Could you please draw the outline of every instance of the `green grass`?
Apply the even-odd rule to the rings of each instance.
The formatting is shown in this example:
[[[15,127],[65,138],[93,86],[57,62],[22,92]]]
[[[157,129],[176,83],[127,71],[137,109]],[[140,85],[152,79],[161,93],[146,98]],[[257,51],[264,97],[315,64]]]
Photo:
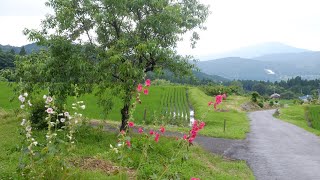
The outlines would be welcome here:
[[[286,108],[281,108],[280,110],[280,114],[277,118],[293,124],[298,126],[306,130],[319,136],[320,136],[320,130],[319,130],[309,127],[307,122],[305,118],[305,105],[290,105]]]
[[[0,108],[7,109],[14,109],[20,106],[19,102],[18,101],[18,97],[14,97],[13,91],[13,87],[9,86],[9,84],[6,82],[0,82]],[[10,85],[15,85],[16,84],[12,84]]]
[[[162,178],[169,179],[171,178],[190,179],[190,177],[197,177],[203,179],[254,179],[253,174],[244,161],[233,161],[224,159],[218,156],[215,156],[205,151],[200,147],[195,145],[189,148],[190,155],[187,161],[181,163],[182,154],[178,154],[174,159],[170,158],[177,152],[178,142],[173,138],[169,138],[161,137],[159,142],[155,143],[152,139],[152,147],[148,151],[148,155],[149,161],[145,162],[137,172],[138,163],[141,157],[141,144],[142,140],[139,139],[138,135],[134,135],[132,141],[133,148],[125,151],[125,158],[123,165],[131,168],[136,172],[136,179],[149,179],[155,173],[159,175],[165,172]],[[8,178],[18,179],[16,172],[16,168],[18,165],[20,153],[18,147],[20,139],[18,128],[20,123],[21,115],[8,111],[0,110],[0,179],[10,179]],[[91,158],[111,162],[115,165],[119,165],[117,159],[118,156],[109,152],[109,144],[117,144],[117,136],[111,133],[105,132],[98,128],[93,128],[85,126],[77,130],[76,137],[76,150],[70,155],[65,158],[68,162],[72,160],[79,160],[83,158]],[[71,166],[72,176],[68,179],[89,179],[93,177],[96,179],[121,179],[119,174],[107,174],[98,169],[90,170],[85,170],[81,168]],[[37,139],[43,139],[45,133],[40,131],[34,133]]]
[[[206,124],[204,130],[200,131],[200,134],[208,136],[217,137],[229,138],[234,139],[243,139],[246,137],[246,133],[249,132],[249,122],[247,117],[246,112],[241,111],[240,106],[243,102],[247,101],[247,98],[238,96],[230,96],[219,105],[218,104],[218,108],[223,112],[215,111],[212,106],[208,107],[208,102],[213,101],[213,97],[207,96],[204,92],[197,88],[189,88],[189,98],[195,110],[195,115],[196,119],[204,120]],[[224,133],[224,120],[226,120],[226,130]],[[224,113],[223,111],[228,111]]]
[[[318,105],[310,105],[305,108],[305,112],[307,117],[311,124],[311,127],[320,131],[320,106]]]

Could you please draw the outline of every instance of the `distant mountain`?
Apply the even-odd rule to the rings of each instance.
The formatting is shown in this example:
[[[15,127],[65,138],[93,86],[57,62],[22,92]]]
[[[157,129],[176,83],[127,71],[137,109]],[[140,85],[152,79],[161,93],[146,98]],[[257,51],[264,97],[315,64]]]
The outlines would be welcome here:
[[[268,80],[272,81],[276,79],[277,79],[276,75],[268,74],[265,69],[270,69],[270,66],[260,61],[255,60],[236,57],[230,57],[228,58],[224,58],[208,61],[200,61],[196,64],[203,72],[212,75],[216,75],[224,77],[228,79],[233,79],[256,80],[263,80],[267,81]]]
[[[231,80],[217,75],[210,75],[203,72],[195,71],[193,71],[194,76],[198,79],[201,80],[210,80],[216,82],[226,82]]]
[[[199,57],[201,61],[202,60],[210,60],[223,58],[228,57],[234,57],[249,58],[253,58],[269,54],[284,53],[297,53],[309,51],[309,50],[293,47],[288,45],[277,42],[266,42],[268,43],[263,43],[255,45],[245,47],[241,48],[231,51],[223,53],[217,54],[213,54],[201,57]]]
[[[310,52],[290,53],[286,53],[270,54],[258,57],[252,59],[248,59],[235,57],[224,58],[208,61],[201,61],[197,63],[198,67],[204,72],[208,74],[221,76],[230,79],[255,80],[273,81],[278,80],[287,79],[292,77],[299,76],[306,79],[311,79],[320,78],[320,52],[316,52],[308,51]]]
[[[31,43],[31,44],[24,45],[24,47],[26,51],[27,54],[29,54],[33,52],[34,50],[34,52],[38,52],[41,49],[43,49],[43,47],[39,46],[35,43]],[[11,51],[9,50],[14,49],[14,50],[17,55],[20,51],[22,47],[22,46],[20,47],[8,45],[1,45],[0,43],[0,48],[4,51]]]

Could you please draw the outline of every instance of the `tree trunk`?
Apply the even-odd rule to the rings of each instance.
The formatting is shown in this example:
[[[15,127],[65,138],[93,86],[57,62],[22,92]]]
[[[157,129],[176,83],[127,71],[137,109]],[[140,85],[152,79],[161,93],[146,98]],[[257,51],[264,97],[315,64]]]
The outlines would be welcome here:
[[[129,104],[125,103],[122,109],[121,110],[122,119],[120,120],[122,120],[120,128],[120,132],[121,131],[123,130],[126,131],[128,126],[127,127],[127,123],[129,118],[129,106],[130,108]]]

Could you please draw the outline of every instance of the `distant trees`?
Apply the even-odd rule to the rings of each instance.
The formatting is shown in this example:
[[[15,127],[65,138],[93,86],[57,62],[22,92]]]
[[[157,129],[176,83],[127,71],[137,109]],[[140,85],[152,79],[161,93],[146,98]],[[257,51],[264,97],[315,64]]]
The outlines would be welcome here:
[[[20,56],[23,56],[27,54],[25,49],[23,45],[19,53]]]

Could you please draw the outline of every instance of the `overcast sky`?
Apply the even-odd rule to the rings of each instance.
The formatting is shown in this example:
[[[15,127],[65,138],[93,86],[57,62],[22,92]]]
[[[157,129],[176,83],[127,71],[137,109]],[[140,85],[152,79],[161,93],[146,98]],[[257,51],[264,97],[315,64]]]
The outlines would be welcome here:
[[[208,19],[206,25],[208,30],[200,33],[200,40],[195,49],[190,49],[188,38],[179,44],[178,51],[183,54],[189,54],[197,57],[215,53],[219,53],[246,46],[266,42],[280,42],[300,48],[315,50],[320,50],[320,0],[200,0],[204,3],[210,5],[211,14]],[[0,44],[4,45],[8,44],[12,45],[19,46],[29,43],[22,33],[23,28],[38,28],[41,20],[51,10],[44,6],[45,0],[0,0]]]

